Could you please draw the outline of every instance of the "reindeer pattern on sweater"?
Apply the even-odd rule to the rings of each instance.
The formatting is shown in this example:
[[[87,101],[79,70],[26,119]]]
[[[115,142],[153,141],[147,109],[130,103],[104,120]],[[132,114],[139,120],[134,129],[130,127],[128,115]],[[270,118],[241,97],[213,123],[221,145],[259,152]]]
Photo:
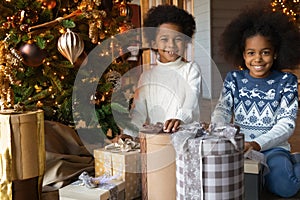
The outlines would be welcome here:
[[[223,88],[219,101],[212,115],[212,123],[227,123],[232,122],[240,127],[245,136],[245,141],[256,141],[264,149],[268,149],[274,147],[283,147],[289,151],[290,147],[287,140],[293,132],[297,115],[298,105],[298,86],[297,77],[291,73],[272,70],[268,77],[264,78],[254,78],[249,75],[249,70],[240,70],[238,71],[233,71],[228,73],[224,81]]]

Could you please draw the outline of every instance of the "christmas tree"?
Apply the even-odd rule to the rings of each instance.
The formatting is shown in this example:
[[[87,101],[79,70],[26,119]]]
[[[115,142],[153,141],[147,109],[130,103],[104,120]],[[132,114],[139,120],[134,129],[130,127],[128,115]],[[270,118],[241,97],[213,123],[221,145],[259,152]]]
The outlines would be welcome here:
[[[130,102],[131,92],[125,96],[122,92],[116,98],[120,99],[116,103],[112,103],[112,94],[117,89],[121,76],[135,65],[127,61],[129,54],[126,49],[136,39],[136,35],[123,40],[121,34],[135,27],[131,22],[132,12],[128,6],[129,1],[95,0],[0,0],[0,10],[2,14],[0,18],[0,79],[1,83],[0,98],[2,111],[13,107],[15,111],[38,109],[43,109],[47,120],[52,120],[72,126],[87,128],[99,128],[111,138],[120,133],[120,126],[114,120],[113,111],[125,118],[128,117],[128,105],[121,102]],[[100,67],[90,67],[91,58],[100,58],[102,63],[108,63],[104,70]],[[93,113],[85,113],[73,112],[81,104],[81,110],[94,109]],[[81,87],[73,87],[76,79],[81,79]],[[92,50],[103,43],[105,47],[101,47],[101,52]],[[102,74],[101,79],[93,78],[92,74],[98,74]],[[96,84],[96,90],[87,89]],[[74,97],[75,90],[78,95]],[[122,38],[122,44],[118,42]],[[129,90],[131,86],[127,85]]]

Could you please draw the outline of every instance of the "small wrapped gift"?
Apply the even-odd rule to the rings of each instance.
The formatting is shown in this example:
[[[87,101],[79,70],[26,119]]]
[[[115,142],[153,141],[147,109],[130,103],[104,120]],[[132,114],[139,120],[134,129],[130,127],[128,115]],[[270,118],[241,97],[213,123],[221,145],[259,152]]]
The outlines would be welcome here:
[[[90,200],[125,200],[125,185],[124,181],[120,181],[114,180],[114,177],[108,177],[104,176],[100,177],[94,177],[96,178],[90,177],[85,171],[79,176],[79,180],[74,182],[71,184],[59,189],[59,199],[62,200]]]
[[[244,158],[243,154],[244,140],[243,134],[237,134],[237,129],[234,127],[229,125],[215,128],[212,133],[205,132],[200,124],[195,123],[193,124],[183,126],[180,130],[172,135],[172,140],[176,153],[176,199],[181,200],[197,199],[201,200],[206,199],[220,199],[224,200],[235,199],[244,199]]]
[[[130,149],[126,148],[126,151],[121,151],[122,148],[119,149],[118,145],[114,144],[106,148],[96,149],[94,150],[95,164],[95,175],[98,176],[107,175],[116,177],[120,180],[125,181],[126,199],[132,199],[137,198],[141,196],[141,182],[140,153],[139,149]],[[112,146],[116,146],[116,148],[112,148]]]

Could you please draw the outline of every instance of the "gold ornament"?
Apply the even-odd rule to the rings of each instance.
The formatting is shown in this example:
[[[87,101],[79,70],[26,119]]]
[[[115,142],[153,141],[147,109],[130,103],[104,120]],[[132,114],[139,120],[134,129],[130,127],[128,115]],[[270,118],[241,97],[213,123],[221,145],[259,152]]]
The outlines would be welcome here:
[[[66,33],[65,33],[59,38],[58,43],[58,49],[61,54],[71,62],[71,64],[74,64],[79,56],[80,56],[84,49],[84,43],[80,36],[76,33],[73,32],[69,29],[68,28]]]
[[[95,22],[91,23],[89,25],[89,38],[90,38],[92,43],[94,44],[98,43],[98,31],[99,31],[97,27]]]

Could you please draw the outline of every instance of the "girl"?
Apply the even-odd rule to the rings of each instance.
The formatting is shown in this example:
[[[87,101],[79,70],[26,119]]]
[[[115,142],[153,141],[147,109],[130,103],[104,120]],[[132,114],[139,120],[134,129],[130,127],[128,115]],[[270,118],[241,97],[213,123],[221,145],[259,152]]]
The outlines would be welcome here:
[[[291,73],[279,71],[286,68],[294,68],[300,64],[300,39],[299,30],[287,16],[281,13],[274,12],[269,8],[262,7],[245,10],[226,27],[221,39],[221,48],[225,58],[233,64],[237,66],[242,66],[243,70],[229,72],[224,81],[222,93],[211,118],[212,123],[228,123],[232,122],[240,127],[241,132],[245,134],[245,151],[251,148],[255,150],[260,151],[265,155],[270,171],[265,177],[265,185],[271,192],[283,197],[290,197],[296,194],[300,188],[300,164],[299,155],[294,155],[290,154],[290,146],[288,142],[289,137],[293,134],[298,108],[298,102],[297,77]]]
[[[200,94],[200,85],[201,81],[200,68],[195,62],[186,62],[183,58],[187,43],[191,40],[195,30],[195,22],[193,16],[178,7],[169,5],[160,5],[150,9],[144,19],[145,35],[152,48],[157,54],[157,65],[142,74],[139,83],[134,102],[134,108],[132,114],[133,123],[140,127],[145,124],[153,124],[160,122],[164,124],[164,132],[175,132],[181,123],[187,123],[195,121],[199,121],[199,111],[198,98]]]

